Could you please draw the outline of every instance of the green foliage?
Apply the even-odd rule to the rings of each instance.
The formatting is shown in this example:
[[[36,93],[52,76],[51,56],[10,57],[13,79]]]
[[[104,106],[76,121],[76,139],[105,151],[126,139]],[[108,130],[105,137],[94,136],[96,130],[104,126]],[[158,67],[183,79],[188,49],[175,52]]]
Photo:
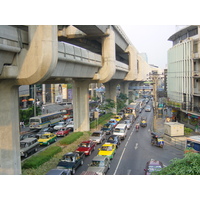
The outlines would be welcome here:
[[[190,135],[191,132],[193,132],[193,130],[189,128],[184,127],[184,134],[186,135]]]
[[[98,125],[101,124],[103,125],[104,124],[110,119],[113,114],[112,113],[108,113],[104,115],[100,117],[99,117],[98,121]],[[90,128],[95,128],[97,124],[97,121],[96,120],[90,123]]]
[[[117,100],[117,111],[119,111],[127,105],[125,104],[128,98],[126,94],[120,93],[120,94]]]
[[[72,133],[58,142],[60,143],[58,144],[63,145],[68,145],[72,143],[82,136],[83,134],[83,132],[75,132],[73,133]]]
[[[168,166],[164,168],[161,171],[152,173],[155,175],[200,175],[200,155],[199,153],[195,153],[189,152],[184,155],[184,158],[180,159],[174,158],[176,159],[171,160],[171,164]]]
[[[62,151],[62,148],[58,146],[51,146],[49,147],[43,151],[34,156],[33,156],[30,158],[24,161],[24,163],[22,165],[22,169],[26,169],[33,168],[35,169],[44,163],[48,161],[56,154]]]
[[[102,110],[106,110],[107,112],[111,112],[112,108],[115,108],[115,104],[114,100],[110,99],[106,99],[103,105],[100,106],[101,111]]]
[[[29,123],[29,119],[34,116],[34,106],[31,107],[25,110],[20,110],[20,114],[19,112],[20,116],[20,121],[24,121],[25,124],[28,124]],[[41,113],[41,108],[40,107],[36,107],[36,115],[40,115]]]

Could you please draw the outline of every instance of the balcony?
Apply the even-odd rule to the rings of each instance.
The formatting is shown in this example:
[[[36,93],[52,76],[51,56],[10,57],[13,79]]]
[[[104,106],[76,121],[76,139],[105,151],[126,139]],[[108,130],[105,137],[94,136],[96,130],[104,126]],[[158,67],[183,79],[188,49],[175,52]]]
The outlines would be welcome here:
[[[195,60],[200,59],[200,56],[198,52],[197,53],[193,53],[193,59],[197,59]]]

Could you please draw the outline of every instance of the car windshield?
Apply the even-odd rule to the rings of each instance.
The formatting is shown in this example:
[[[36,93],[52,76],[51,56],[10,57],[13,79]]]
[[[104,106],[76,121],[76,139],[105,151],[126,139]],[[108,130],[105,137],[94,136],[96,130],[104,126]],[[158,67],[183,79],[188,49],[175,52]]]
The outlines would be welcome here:
[[[114,137],[109,137],[108,140],[110,141],[114,141]]]
[[[40,138],[43,139],[47,139],[51,136],[47,135],[41,135]]]
[[[125,120],[124,122],[125,124],[129,124],[130,122],[130,120]]]
[[[88,143],[82,143],[78,146],[81,147],[90,147],[90,144]]]
[[[108,124],[106,124],[102,127],[105,128],[110,128],[110,125]]]
[[[148,168],[148,172],[160,171],[162,168],[161,166],[149,166]]]
[[[123,133],[123,129],[116,128],[114,132],[119,133]]]
[[[112,151],[112,146],[102,146],[101,149],[103,151]]]
[[[30,119],[30,123],[34,122],[38,122],[39,124],[40,120],[38,119]]]
[[[29,146],[28,145],[26,142],[20,142],[20,148],[24,148]]]
[[[100,133],[95,132],[90,136],[100,137]]]
[[[62,160],[68,162],[75,162],[75,158],[72,156],[66,155],[68,156],[63,156]]]
[[[64,125],[64,122],[58,122],[57,126],[58,125]]]
[[[95,167],[104,167],[104,161],[92,161],[92,164],[91,162],[90,166]]]

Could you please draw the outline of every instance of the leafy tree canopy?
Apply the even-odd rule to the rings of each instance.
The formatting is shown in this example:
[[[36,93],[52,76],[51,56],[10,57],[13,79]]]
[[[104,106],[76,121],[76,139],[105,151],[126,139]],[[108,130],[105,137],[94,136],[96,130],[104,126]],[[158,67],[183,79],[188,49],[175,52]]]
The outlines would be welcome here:
[[[200,155],[199,153],[187,152],[189,153],[185,153],[184,158],[180,159],[175,159],[171,160],[171,164],[168,166],[162,169],[161,171],[152,173],[152,174],[157,175],[200,175]]]

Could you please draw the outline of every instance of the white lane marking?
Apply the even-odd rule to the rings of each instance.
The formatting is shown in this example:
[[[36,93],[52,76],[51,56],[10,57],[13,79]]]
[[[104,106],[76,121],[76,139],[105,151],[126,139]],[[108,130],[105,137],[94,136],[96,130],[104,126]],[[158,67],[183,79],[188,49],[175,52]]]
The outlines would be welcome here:
[[[119,160],[115,171],[113,175],[117,175],[116,174],[117,171],[122,158],[126,148],[124,148],[121,156]]]
[[[134,149],[135,147],[135,151],[138,147],[138,143],[136,143]]]
[[[131,171],[131,169],[130,169],[127,171],[127,175],[130,175]]]
[[[127,146],[131,136],[132,136],[133,132],[130,133],[132,134],[130,134],[128,139],[126,143],[120,158],[118,162],[117,166],[113,175],[116,175],[116,173],[121,162],[121,160],[126,149],[126,145]]]

